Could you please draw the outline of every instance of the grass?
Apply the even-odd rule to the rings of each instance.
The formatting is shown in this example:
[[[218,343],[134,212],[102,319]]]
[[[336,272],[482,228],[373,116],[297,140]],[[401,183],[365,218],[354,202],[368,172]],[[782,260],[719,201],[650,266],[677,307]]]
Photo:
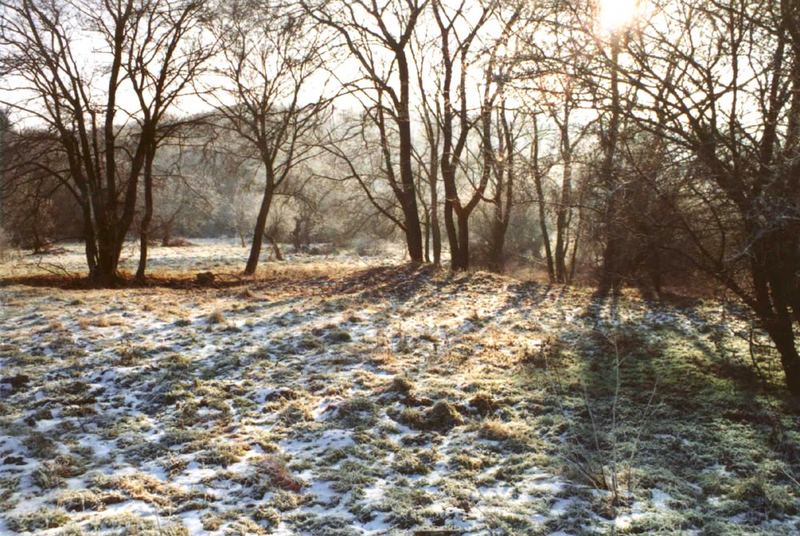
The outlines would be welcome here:
[[[478,435],[482,438],[494,441],[505,441],[515,437],[517,432],[505,423],[498,420],[490,419],[482,422]]]
[[[0,465],[0,529],[35,532],[52,527],[71,535],[104,531],[122,534],[185,534],[188,529],[177,515],[191,513],[206,530],[229,534],[267,534],[281,524],[293,532],[326,535],[354,534],[368,523],[400,533],[465,526],[475,533],[511,534],[592,533],[645,534],[792,534],[800,530],[800,428],[797,402],[784,393],[774,353],[759,354],[756,372],[745,341],[730,334],[748,328],[747,320],[729,312],[723,319],[719,303],[650,304],[629,293],[614,302],[593,303],[590,290],[545,288],[480,273],[451,276],[443,272],[394,268],[291,268],[220,288],[127,288],[122,291],[5,287],[0,328],[0,379],[11,378],[0,407],[0,458],[20,456],[19,464]]]
[[[456,426],[464,424],[464,418],[452,404],[444,400],[439,400],[430,408],[422,412],[415,410],[406,410],[401,416],[402,422],[414,428],[422,430],[432,430],[441,432],[445,432]]]
[[[15,516],[9,516],[6,520],[8,527],[15,532],[33,532],[60,527],[66,524],[70,518],[64,510],[57,508],[41,508],[32,512]]]

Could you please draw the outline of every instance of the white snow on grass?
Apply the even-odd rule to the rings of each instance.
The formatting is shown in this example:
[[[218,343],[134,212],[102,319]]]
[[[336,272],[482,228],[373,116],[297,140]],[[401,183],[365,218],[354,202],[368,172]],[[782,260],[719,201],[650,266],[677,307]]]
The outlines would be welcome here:
[[[683,405],[696,391],[669,393],[689,380],[707,381],[708,362],[685,361],[674,372],[656,350],[696,360],[722,336],[735,349],[732,333],[745,325],[734,313],[720,320],[717,305],[688,308],[624,297],[616,305],[592,301],[590,289],[546,288],[484,273],[450,275],[445,272],[396,264],[401,256],[373,258],[334,253],[323,257],[289,254],[287,263],[265,262],[259,278],[243,281],[238,274],[247,252],[232,240],[197,240],[195,246],[152,249],[152,272],[188,281],[184,287],[75,290],[15,285],[0,287],[0,532],[117,534],[133,528],[143,534],[272,534],[295,535],[405,534],[425,528],[450,528],[469,535],[570,534],[616,531],[646,532],[671,525],[691,533],[696,518],[791,534],[796,493],[788,484],[758,476],[771,467],[793,468],[769,453],[770,465],[760,468],[746,457],[768,433],[752,430],[753,444],[723,463],[716,445],[725,445],[724,426],[666,425],[671,395]],[[649,390],[651,376],[659,375],[657,418],[642,419],[655,410],[629,392],[620,407],[620,440],[637,440],[631,468],[639,482],[625,502],[609,509],[609,491],[597,489],[569,464],[595,446],[592,433],[606,434],[604,383],[586,386],[594,366],[610,352],[606,332],[613,328],[618,346],[652,369],[636,372]],[[68,244],[63,252],[38,258],[18,257],[0,266],[0,277],[23,277],[61,269],[78,274],[84,269],[81,247]],[[751,489],[782,504],[767,518],[755,516],[737,482],[751,477]],[[208,270],[221,274],[223,286],[191,286],[194,273]],[[699,453],[691,473],[670,458],[675,449]],[[588,427],[585,396],[590,399],[599,430]],[[135,249],[126,250],[125,270],[135,266]],[[604,442],[598,452],[586,456],[608,457]],[[712,401],[728,410],[735,400]],[[673,372],[680,380],[662,388]],[[787,434],[797,433],[796,424],[787,423]]]

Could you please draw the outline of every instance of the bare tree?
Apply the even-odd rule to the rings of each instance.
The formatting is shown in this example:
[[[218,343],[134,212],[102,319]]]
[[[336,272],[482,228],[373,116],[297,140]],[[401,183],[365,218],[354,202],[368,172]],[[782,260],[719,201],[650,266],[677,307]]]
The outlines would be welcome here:
[[[173,2],[165,0],[147,0],[138,6],[142,11],[133,30],[136,38],[128,41],[125,55],[127,76],[140,107],[132,117],[141,133],[141,142],[144,147],[143,185],[144,193],[144,213],[140,223],[140,256],[136,276],[140,280],[145,279],[147,260],[149,233],[154,211],[153,186],[153,168],[158,148],[164,140],[183,127],[185,122],[180,120],[168,120],[166,114],[185,93],[192,89],[192,84],[202,73],[207,61],[214,51],[213,43],[203,42],[204,36],[196,31],[205,15],[203,3],[196,0]]]
[[[599,123],[601,130],[600,143],[603,155],[599,176],[606,197],[604,209],[603,222],[604,247],[600,283],[600,293],[618,289],[622,281],[624,252],[622,248],[623,230],[619,213],[624,186],[619,177],[617,162],[618,158],[618,146],[622,117],[621,91],[619,78],[621,38],[619,32],[614,32],[611,37],[608,69],[610,73],[609,86],[610,102],[607,108],[608,119]]]
[[[154,137],[165,108],[183,88],[175,79],[174,62],[186,57],[176,51],[202,13],[203,2],[196,0],[169,2],[165,0],[106,2],[87,0],[60,3],[37,0],[9,0],[0,3],[0,43],[4,50],[0,71],[12,78],[23,98],[5,103],[15,112],[37,120],[51,130],[63,150],[70,172],[59,176],[79,200],[83,212],[87,262],[92,280],[100,284],[113,284],[119,279],[118,266],[123,244],[135,215],[140,176],[155,153]],[[142,81],[140,101],[151,114],[149,118],[138,114],[144,110],[124,110],[121,102],[124,90],[131,87],[134,80]],[[142,64],[156,71],[146,77],[139,77],[129,69],[140,63],[133,56],[155,54],[160,58]],[[180,26],[142,33],[148,21],[165,15]],[[91,51],[85,40],[86,35],[94,36],[91,45],[96,51],[88,67],[82,59]],[[160,56],[170,44],[174,55]],[[158,91],[153,91],[153,80],[161,80]]]
[[[423,262],[424,256],[413,163],[411,116],[411,67],[409,49],[418,20],[427,3],[423,0],[353,0],[330,2],[303,2],[306,12],[317,21],[334,30],[361,71],[362,77],[358,80],[344,82],[350,91],[361,98],[368,118],[378,129],[386,176],[403,214],[402,221],[396,221],[406,235],[406,244],[412,262]],[[399,143],[395,151],[393,147],[395,132]]]
[[[545,259],[549,281],[555,282],[555,274],[551,241],[547,215],[547,204],[544,186],[544,178],[552,165],[551,161],[547,163],[540,153],[541,149],[541,139],[539,121],[536,114],[532,114],[532,138],[528,163],[529,174],[533,180],[538,216],[538,221],[545,252]]]
[[[489,261],[491,270],[502,272],[505,264],[505,246],[506,234],[510,223],[515,201],[515,189],[518,180],[517,157],[521,135],[521,113],[517,110],[510,109],[504,97],[495,107],[495,120],[498,139],[497,149],[492,151],[497,155],[490,160],[491,172],[492,194],[489,201],[493,204],[492,211],[489,252]]]
[[[441,132],[438,119],[441,114],[436,105],[435,100],[426,89],[426,79],[440,77],[427,61],[436,43],[417,32],[415,36],[415,45],[412,49],[416,70],[418,87],[421,88],[419,110],[419,116],[422,124],[425,143],[425,151],[415,150],[414,156],[418,166],[427,183],[428,200],[426,204],[421,200],[426,209],[426,227],[425,254],[426,262],[431,262],[431,251],[433,264],[437,266],[441,265],[442,240],[439,219],[440,193],[439,167],[441,143]]]
[[[490,18],[493,6],[488,4],[480,6],[470,21],[469,3],[465,1],[451,7],[440,1],[436,0],[432,3],[434,16],[439,30],[439,43],[442,74],[437,92],[441,102],[437,103],[441,131],[442,149],[440,164],[445,193],[444,210],[444,221],[450,247],[451,265],[452,270],[466,270],[469,264],[469,217],[481,199],[488,183],[490,163],[484,164],[485,170],[466,202],[462,202],[458,192],[457,173],[471,132],[476,123],[475,119],[469,116],[469,107],[467,82],[468,70],[475,60],[472,49],[480,30]],[[486,71],[486,82],[480,116],[485,156],[490,159],[492,155],[488,139],[491,135],[491,114],[496,92],[491,89],[495,55],[493,54]]]
[[[57,142],[48,130],[34,128],[10,129],[4,133],[0,166],[0,223],[9,233],[11,240],[19,247],[32,249],[36,254],[47,250],[55,236],[56,225],[55,202],[57,195],[62,191],[70,192],[65,186],[66,164]],[[63,207],[60,212],[68,212],[72,205],[61,200]]]
[[[711,5],[693,0],[679,0],[660,10],[656,19],[623,49],[632,58],[631,66],[620,65],[620,80],[636,87],[641,96],[631,114],[639,127],[657,136],[668,148],[677,164],[674,176],[682,180],[683,194],[671,204],[691,247],[673,251],[688,258],[698,268],[715,277],[752,309],[780,353],[788,389],[800,395],[800,359],[793,331],[800,323],[800,128],[800,15],[794,2],[783,0],[770,4],[722,0]]]
[[[320,72],[325,33],[309,30],[307,20],[267,2],[236,1],[221,7],[220,19],[215,29],[221,40],[222,53],[217,74],[226,81],[208,93],[209,98],[222,117],[221,126],[233,130],[249,144],[265,174],[265,183],[252,237],[251,247],[244,273],[251,276],[256,271],[271,206],[277,190],[283,186],[298,165],[315,154],[317,145],[308,141],[325,117],[329,102],[322,94],[315,94],[310,86]]]
[[[558,97],[556,102],[549,100],[546,107],[548,114],[558,133],[559,161],[561,168],[561,181],[556,201],[556,242],[553,254],[554,264],[554,280],[559,283],[569,283],[574,269],[567,261],[570,243],[574,246],[578,239],[578,232],[570,228],[575,203],[573,199],[575,159],[576,148],[589,132],[593,122],[589,121],[581,125],[575,125],[574,115],[579,108],[576,85],[578,78],[572,74],[558,78]]]

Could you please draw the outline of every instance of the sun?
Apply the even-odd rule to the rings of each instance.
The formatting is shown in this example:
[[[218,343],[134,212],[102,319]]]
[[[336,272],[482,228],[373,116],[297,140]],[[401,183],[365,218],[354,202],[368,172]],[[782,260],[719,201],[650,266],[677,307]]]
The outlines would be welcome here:
[[[641,8],[640,0],[598,0],[598,9],[597,22],[602,30],[613,33],[622,29],[630,25],[639,16],[639,12]]]

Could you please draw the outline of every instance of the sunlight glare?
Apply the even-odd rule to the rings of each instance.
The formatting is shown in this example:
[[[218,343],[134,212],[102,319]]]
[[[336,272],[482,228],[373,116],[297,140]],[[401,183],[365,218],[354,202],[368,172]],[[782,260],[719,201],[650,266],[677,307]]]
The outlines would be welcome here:
[[[640,7],[639,0],[599,0],[598,21],[600,28],[605,31],[613,33],[622,29],[631,24],[637,18]]]

